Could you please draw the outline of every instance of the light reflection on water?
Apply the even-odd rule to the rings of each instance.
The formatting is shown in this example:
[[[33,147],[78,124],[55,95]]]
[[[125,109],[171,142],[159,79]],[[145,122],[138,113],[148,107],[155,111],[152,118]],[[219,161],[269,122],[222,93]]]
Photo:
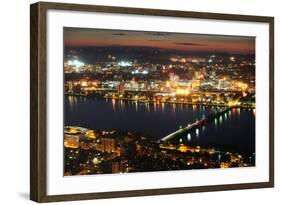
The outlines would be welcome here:
[[[185,126],[201,119],[205,115],[206,118],[209,113],[217,110],[216,107],[199,106],[171,103],[171,104],[151,102],[138,102],[119,100],[104,100],[90,99],[85,97],[73,96],[67,96],[65,99],[65,123],[69,125],[88,126],[94,129],[121,129],[128,130],[133,128],[137,131],[147,133],[157,137],[163,137],[179,129],[179,126]],[[197,130],[187,133],[180,137],[185,142],[202,144],[217,142],[219,139],[221,144],[235,144],[242,147],[251,146],[254,150],[255,126],[255,110],[233,108],[232,110],[213,120],[213,122],[201,127]]]
[[[200,110],[204,111],[206,110],[206,106],[202,105],[198,106],[196,105],[178,104],[174,103],[170,104],[155,102],[152,103],[148,102],[144,102],[144,103],[136,101],[128,101],[118,100],[112,99],[111,102],[113,111],[119,110],[124,111],[128,105],[133,104],[136,112],[142,111],[149,112],[165,112],[166,107],[170,109],[167,109],[175,113],[178,111],[181,111],[190,107],[191,107],[193,112]],[[227,121],[233,114],[239,116],[242,109],[238,108],[233,108],[233,109],[214,119],[214,125],[216,129],[220,127],[219,126],[223,124],[223,121]],[[200,131],[202,131],[202,133],[206,130],[206,126],[203,126],[199,129],[195,129],[195,133],[191,134],[192,133],[187,133],[187,141],[191,141],[193,135],[195,136],[193,137],[199,138],[200,136]],[[68,96],[68,98],[70,105],[72,111],[73,109],[73,105],[74,107],[77,102],[77,97],[73,96]],[[217,111],[217,107],[212,106],[208,108],[213,112]],[[86,97],[82,97],[84,102],[86,101]],[[202,118],[205,118],[206,114],[202,114]],[[252,110],[254,115],[255,115],[255,110]],[[197,122],[198,118],[196,118]],[[117,101],[118,103],[115,102]]]
[[[162,108],[162,112],[166,111],[165,110],[165,103],[162,103],[162,107],[160,108]]]
[[[69,103],[69,104],[70,109],[72,112],[77,103],[77,97],[69,95],[67,99]]]
[[[199,109],[202,112],[206,111],[209,112],[210,110],[213,112],[217,110],[216,107],[212,106],[210,107],[202,105],[190,105],[182,103],[176,104],[178,103],[172,103],[168,104],[163,102],[149,102],[129,101],[111,99],[111,102],[113,111],[121,110],[122,111],[127,108],[125,107],[127,106],[134,105],[134,110],[138,112],[139,110],[150,112],[165,112],[167,108],[170,113],[170,111],[175,112],[183,110],[181,111],[192,108],[190,109],[194,112],[198,112]],[[70,104],[71,108],[73,108],[77,102],[77,98],[81,98],[83,102],[87,103],[87,98],[85,97],[68,96],[68,100]],[[225,113],[224,118],[227,119],[227,115],[229,115],[232,111],[232,113],[239,114],[241,109],[237,108],[227,113]],[[108,98],[104,101],[108,102]],[[206,110],[206,107],[208,107],[208,110]],[[203,115],[200,117],[203,117],[204,113]],[[221,123],[221,119],[219,119],[220,121]]]
[[[115,99],[112,99],[111,103],[112,101],[112,105],[113,111],[115,111],[116,103]]]
[[[228,113],[223,114],[223,117],[222,115],[218,117],[217,116],[214,120],[215,129],[218,129],[223,123],[223,122],[228,120],[228,118],[231,114],[231,112],[226,112]],[[195,129],[195,132],[191,133],[188,133],[187,136],[187,141],[191,141],[192,137],[196,137],[197,139],[199,138],[201,133],[204,133],[205,129],[206,131],[206,126],[203,125],[202,127],[198,128]]]
[[[228,113],[225,113],[224,116],[224,120],[227,120]]]
[[[137,113],[138,111],[138,106],[139,108],[138,104],[138,101],[135,101],[135,109]]]
[[[122,111],[123,111],[125,107],[125,102],[124,104],[123,100],[120,100],[120,106]]]
[[[190,141],[191,141],[191,134],[189,132],[187,135],[187,140]]]

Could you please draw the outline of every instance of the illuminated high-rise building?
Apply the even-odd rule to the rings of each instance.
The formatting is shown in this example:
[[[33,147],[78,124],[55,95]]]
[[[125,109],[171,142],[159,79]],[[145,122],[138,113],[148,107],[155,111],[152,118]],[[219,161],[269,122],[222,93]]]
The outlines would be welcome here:
[[[88,129],[80,127],[76,127],[66,126],[64,129],[64,146],[67,148],[79,148],[80,139],[86,136]]]
[[[125,91],[125,82],[123,81],[122,80],[118,86],[118,91],[119,95],[124,95]]]
[[[173,73],[170,73],[169,75],[171,83],[174,87],[175,84],[176,86],[179,80],[179,76]]]
[[[105,152],[106,152],[110,153],[115,152],[115,139],[111,137],[103,137],[102,139],[101,137],[102,151]]]
[[[67,148],[79,148],[79,136],[75,135],[64,135],[64,146]]]

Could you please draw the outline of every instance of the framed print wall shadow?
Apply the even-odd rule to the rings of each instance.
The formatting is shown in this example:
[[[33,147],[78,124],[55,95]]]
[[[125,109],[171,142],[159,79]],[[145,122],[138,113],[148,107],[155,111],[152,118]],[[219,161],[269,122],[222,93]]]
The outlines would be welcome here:
[[[39,2],[31,5],[30,22],[31,101],[30,108],[31,128],[30,145],[30,197],[32,201],[45,202],[186,193],[274,187],[274,21],[273,17],[132,8]]]

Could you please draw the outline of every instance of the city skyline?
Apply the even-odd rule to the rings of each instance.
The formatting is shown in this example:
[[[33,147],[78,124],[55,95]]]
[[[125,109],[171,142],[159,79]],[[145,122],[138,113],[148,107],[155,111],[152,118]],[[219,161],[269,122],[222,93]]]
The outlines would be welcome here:
[[[255,101],[256,86],[255,71],[256,67],[255,56],[255,38],[247,37],[173,33],[70,28],[64,28],[64,124],[64,176],[102,174],[202,169],[255,167]]]

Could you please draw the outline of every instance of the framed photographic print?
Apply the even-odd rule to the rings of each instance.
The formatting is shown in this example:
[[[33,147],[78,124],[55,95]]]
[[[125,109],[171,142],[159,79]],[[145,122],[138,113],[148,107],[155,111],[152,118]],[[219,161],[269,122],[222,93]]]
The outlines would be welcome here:
[[[274,21],[272,17],[222,14],[150,9],[130,8],[40,2],[31,5],[31,59],[31,139],[30,196],[33,201],[44,202],[184,193],[274,187]]]

